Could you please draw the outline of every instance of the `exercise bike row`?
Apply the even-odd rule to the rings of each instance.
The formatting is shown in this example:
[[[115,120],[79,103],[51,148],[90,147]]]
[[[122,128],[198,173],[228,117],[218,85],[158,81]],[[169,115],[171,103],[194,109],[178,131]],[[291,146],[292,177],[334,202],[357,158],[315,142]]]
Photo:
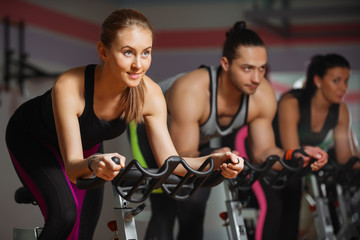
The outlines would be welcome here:
[[[360,160],[356,158],[351,158],[346,165],[341,165],[330,162],[319,173],[311,173],[310,164],[304,167],[302,158],[294,158],[285,161],[276,155],[268,157],[264,164],[254,164],[245,159],[244,169],[235,179],[226,179],[225,184],[227,215],[224,219],[229,239],[245,239],[252,238],[248,233],[244,219],[241,213],[246,204],[247,198],[245,193],[250,190],[253,183],[261,178],[273,188],[282,189],[292,178],[304,176],[310,173],[314,178],[312,203],[315,207],[314,216],[317,220],[317,226],[318,236],[330,236],[335,235],[333,230],[329,231],[332,226],[326,205],[329,201],[323,193],[315,189],[322,189],[321,184],[328,186],[335,184],[341,190],[340,199],[338,203],[342,226],[346,225],[346,229],[341,230],[342,235],[349,235],[349,232],[359,232],[359,221],[354,214],[359,214],[359,197],[359,174],[350,174],[353,164]],[[181,157],[174,156],[167,159],[164,165],[158,169],[145,169],[134,159],[111,181],[115,200],[114,208],[116,221],[109,225],[115,233],[115,239],[138,239],[135,224],[135,216],[141,212],[145,207],[144,203],[153,190],[162,188],[165,193],[177,200],[187,200],[200,187],[212,187],[216,186],[224,181],[220,171],[213,169],[213,161],[210,157],[198,170],[191,169]],[[14,228],[13,239],[36,239],[41,232],[41,228],[30,229]],[[106,181],[95,176],[88,179],[78,179],[77,186],[81,189],[92,189],[102,186]],[[36,203],[30,192],[25,187],[20,187],[15,193],[15,202],[20,203]],[[184,177],[179,177],[173,174],[174,169],[181,164],[188,171]],[[270,168],[278,160],[284,167],[282,171],[276,172]],[[134,209],[129,206],[129,202],[143,203]],[[349,197],[355,203],[349,206]],[[114,162],[118,163],[119,159],[113,158]],[[337,238],[341,239],[351,239],[349,238]]]
[[[360,239],[360,171],[353,169],[354,164],[360,161],[358,157],[351,157],[346,164],[342,165],[330,160],[328,164],[323,169],[318,172],[306,171],[302,171],[305,177],[306,182],[305,195],[312,219],[315,224],[315,233],[305,239],[353,240]],[[226,205],[226,212],[220,214],[227,229],[228,238],[244,240],[255,238],[256,227],[259,211],[254,213],[249,217],[243,217],[243,210],[247,213],[251,210],[254,212],[254,208],[251,204],[249,190],[235,185],[233,179],[225,182],[227,196]]]

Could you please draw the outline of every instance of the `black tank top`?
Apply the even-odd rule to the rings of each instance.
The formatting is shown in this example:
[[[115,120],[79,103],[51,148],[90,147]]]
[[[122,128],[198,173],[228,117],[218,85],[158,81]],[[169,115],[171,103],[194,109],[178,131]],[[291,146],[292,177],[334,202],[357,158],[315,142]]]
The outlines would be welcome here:
[[[105,121],[98,118],[95,114],[93,108],[94,84],[94,77],[95,69],[96,65],[87,65],[85,72],[85,106],[84,111],[80,117],[79,116],[79,121],[82,140],[84,146],[92,147],[93,146],[104,140],[109,140],[115,138],[119,136],[126,130],[127,126],[125,121],[118,118],[110,121]]]
[[[302,146],[306,145],[315,146],[320,146],[326,138],[329,132],[336,126],[338,122],[339,110],[339,104],[333,104],[331,105],[323,127],[320,132],[315,132],[311,130],[311,108],[310,106],[311,102],[311,98],[305,98],[303,89],[291,89],[288,93],[292,94],[297,100],[299,104],[300,112],[300,119],[298,125],[298,129],[299,141]],[[278,128],[277,124],[278,124],[277,114],[274,120],[274,128],[276,135],[277,145],[281,147],[279,136]]]
[[[82,115],[78,118],[79,122],[83,151],[90,149],[103,141],[115,138],[122,134],[126,129],[127,125],[124,120],[119,119],[115,119],[111,121],[103,121],[96,116],[93,109],[94,83],[94,74],[96,65],[87,65],[85,71],[85,107]],[[18,108],[12,118],[16,123],[17,126],[21,127],[25,131],[39,138],[58,149],[58,142],[53,113],[51,94],[51,89],[44,94],[28,101]]]

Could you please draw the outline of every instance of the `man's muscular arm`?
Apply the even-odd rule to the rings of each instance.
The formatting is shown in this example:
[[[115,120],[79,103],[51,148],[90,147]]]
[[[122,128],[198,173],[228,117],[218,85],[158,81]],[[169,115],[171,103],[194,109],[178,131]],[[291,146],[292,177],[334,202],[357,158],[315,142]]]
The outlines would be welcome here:
[[[284,151],[276,146],[274,132],[272,126],[272,122],[276,112],[277,104],[274,92],[270,85],[268,81],[264,80],[261,84],[257,90],[255,94],[251,95],[250,99],[249,110],[249,133],[248,133],[252,159],[256,163],[263,163],[269,155],[278,155],[279,157],[283,157]],[[281,169],[280,163],[276,163],[273,168],[277,170]]]
[[[208,87],[203,87],[203,78],[209,77],[207,71],[201,70],[199,69],[182,76],[171,88],[166,96],[168,108],[170,115],[170,127],[169,131],[174,144],[180,156],[189,157],[198,157],[200,154],[198,150],[200,137],[200,121],[204,114],[204,110],[209,102]]]

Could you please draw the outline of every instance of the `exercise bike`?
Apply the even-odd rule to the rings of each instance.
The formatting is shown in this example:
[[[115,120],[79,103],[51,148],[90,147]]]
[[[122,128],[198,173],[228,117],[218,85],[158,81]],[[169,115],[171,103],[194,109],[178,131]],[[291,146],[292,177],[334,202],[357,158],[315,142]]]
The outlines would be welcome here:
[[[353,169],[354,164],[360,161],[359,157],[351,157],[346,164],[340,166],[338,174],[338,184],[336,185],[336,189],[338,205],[337,212],[340,224],[339,230],[336,234],[337,240],[356,239],[360,239],[360,171]]]
[[[218,170],[213,171],[214,164],[212,158],[207,159],[198,170],[192,169],[181,157],[173,156],[167,159],[161,168],[157,169],[146,169],[141,166],[138,161],[133,160],[124,168],[119,173],[111,182],[113,189],[115,202],[116,234],[115,239],[129,240],[138,239],[135,222],[135,216],[139,214],[145,207],[144,201],[147,199],[153,190],[161,187],[164,193],[177,200],[185,200],[192,196],[199,187],[212,187],[221,183],[225,179]],[[41,228],[26,229],[22,228],[14,228],[14,240],[36,240],[39,236],[41,232]],[[77,186],[80,189],[94,189],[102,186],[107,181],[95,176],[85,179],[78,179]],[[22,187],[16,191],[15,198],[16,202],[21,203],[30,203],[37,204],[29,191]],[[183,166],[187,172],[184,177],[180,177],[172,173],[179,164]],[[129,202],[141,204],[134,209],[129,206]],[[120,160],[114,156],[112,160],[119,165]]]
[[[244,164],[244,168],[235,179],[226,179],[225,183],[226,207],[227,211],[220,213],[220,217],[224,220],[224,225],[227,230],[227,235],[230,240],[247,240],[254,237],[254,233],[250,234],[247,230],[250,228],[255,229],[256,222],[248,223],[245,220],[242,212],[249,202],[251,187],[257,180],[261,178],[268,184],[277,189],[280,189],[286,186],[287,182],[294,177],[304,174],[308,169],[303,167],[303,159],[293,157],[297,153],[306,154],[303,150],[299,149],[293,152],[291,160],[282,160],[279,156],[273,155],[269,156],[263,164],[254,164],[245,159]],[[280,171],[275,171],[270,169],[277,161],[281,163],[284,168]]]
[[[359,171],[352,169],[353,165],[360,160],[356,157],[351,157],[346,164],[339,164],[334,161],[330,161],[317,173],[310,174],[310,180],[313,193],[312,195],[309,190],[305,197],[308,202],[314,218],[318,239],[336,239],[341,240],[360,239],[360,180]],[[335,208],[335,217],[331,218],[330,208]],[[338,225],[338,229],[335,229],[332,219],[336,221]]]
[[[227,234],[229,239],[238,240],[247,240],[248,236],[246,224],[242,212],[243,208],[246,207],[249,200],[249,190],[251,189],[251,185],[260,177],[264,175],[278,159],[277,160],[277,156],[270,156],[264,164],[260,165],[253,164],[249,161],[245,159],[244,163],[244,167],[242,171],[236,177],[232,179],[228,179],[224,182],[225,188],[225,194],[226,200],[225,202],[227,211],[220,214],[220,217],[225,221],[224,225],[227,229]]]

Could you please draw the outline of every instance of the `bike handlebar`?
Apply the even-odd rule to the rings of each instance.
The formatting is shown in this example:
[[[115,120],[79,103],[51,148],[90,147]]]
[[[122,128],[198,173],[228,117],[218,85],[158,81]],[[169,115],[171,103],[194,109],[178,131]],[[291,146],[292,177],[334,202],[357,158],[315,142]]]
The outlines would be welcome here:
[[[214,163],[212,158],[208,158],[201,166],[198,170],[194,170],[188,165],[184,159],[178,156],[170,156],[165,162],[161,168],[157,169],[147,169],[142,167],[137,160],[132,160],[125,168],[121,169],[118,175],[111,181],[117,192],[120,196],[129,201],[137,203],[145,201],[153,190],[161,187],[166,194],[177,200],[183,200],[187,199],[200,187],[211,187],[214,182],[213,180],[208,182],[207,181],[209,177],[213,172]],[[100,187],[106,182],[104,179],[94,176],[87,179],[78,179],[76,184],[79,189],[92,189]],[[184,177],[180,177],[172,173],[179,165],[183,166],[187,172]],[[135,194],[140,195],[140,197],[136,197]],[[204,170],[207,166],[208,170]]]
[[[359,178],[358,171],[354,170],[353,171],[353,166],[358,162],[360,162],[359,158],[355,156],[352,156],[346,163],[342,164],[338,163],[336,160],[328,161],[328,163],[318,172],[317,176],[319,181],[328,185],[332,185],[338,182],[339,183],[343,185],[355,184],[359,182]]]
[[[277,189],[281,189],[285,187],[289,182],[292,179],[297,176],[304,175],[309,171],[310,171],[310,166],[315,159],[311,159],[309,163],[305,168],[303,167],[304,163],[304,159],[301,157],[295,157],[295,153],[299,153],[305,156],[308,156],[304,150],[300,148],[295,150],[294,150],[291,155],[291,159],[286,159],[279,158],[279,162],[282,164],[283,168],[282,170],[278,172],[272,171],[270,172],[273,173],[263,177],[264,182],[270,185],[274,188]]]
[[[270,155],[263,164],[254,164],[245,158],[244,159],[244,167],[242,171],[234,178],[228,180],[231,188],[237,188],[240,190],[249,190],[254,182],[266,174],[271,167],[272,167],[274,163],[280,159],[281,158],[275,155]]]
[[[299,153],[305,156],[308,156],[303,149],[295,149],[291,155],[291,159],[285,160],[276,155],[271,155],[267,157],[264,163],[260,164],[255,164],[245,158],[244,167],[242,171],[234,178],[228,180],[231,189],[237,189],[243,191],[249,190],[254,182],[259,179],[262,178],[265,183],[276,189],[280,189],[284,188],[291,179],[297,176],[305,175],[311,170],[310,165],[317,159],[311,159],[309,163],[306,167],[303,167],[304,161],[302,157],[295,157],[296,154]],[[276,171],[271,169],[272,167],[278,160],[283,167],[282,171]]]

